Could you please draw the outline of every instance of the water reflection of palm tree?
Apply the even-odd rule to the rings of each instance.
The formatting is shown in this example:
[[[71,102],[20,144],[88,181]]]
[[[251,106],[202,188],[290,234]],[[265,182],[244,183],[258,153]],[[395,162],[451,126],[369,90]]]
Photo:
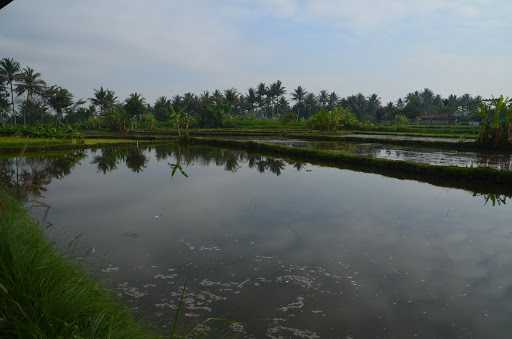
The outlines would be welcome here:
[[[480,196],[483,197],[485,205],[492,204],[493,208],[495,206],[500,206],[505,205],[508,203],[508,199],[511,199],[511,197],[504,194],[492,193],[475,193],[472,195],[476,197]]]
[[[253,168],[254,168],[261,159],[261,156],[254,155],[250,154],[252,155],[248,155],[248,167],[252,169]]]
[[[260,156],[250,156],[248,160],[248,168],[254,168],[255,166],[259,173],[264,173],[268,171],[279,176],[282,172],[286,166],[286,164],[283,160],[279,159],[268,158],[264,158]]]
[[[226,171],[236,172],[241,168],[240,161],[245,161],[250,169],[255,168],[260,172],[264,172],[269,171],[279,176],[286,166],[286,162],[280,159],[266,158],[259,155],[251,154],[244,152],[216,148],[196,146],[192,147],[181,145],[166,145],[155,147],[156,159],[162,160],[172,156],[176,158],[176,163],[169,164],[176,173],[181,169],[195,162],[204,166],[208,166],[213,163],[217,166],[223,166]],[[293,164],[297,170],[303,170],[303,163],[299,162],[294,162]]]
[[[277,159],[267,159],[268,167],[268,168],[270,171],[278,176],[281,174],[285,167],[285,164],[283,160]]]
[[[57,156],[49,157],[17,157],[0,160],[0,182],[5,189],[15,194],[18,199],[27,201],[30,198],[35,199],[43,194],[48,186],[54,178],[62,178],[70,173],[73,167],[77,165],[81,159],[85,157],[84,151],[75,151],[61,154]]]
[[[296,171],[302,171],[304,169],[305,165],[305,163],[304,162],[296,161],[297,162],[292,162],[291,165],[296,169],[298,170]]]
[[[97,166],[98,170],[105,174],[116,169],[120,160],[126,158],[126,152],[121,149],[122,148],[116,147],[107,147],[101,149],[101,154],[94,157],[92,164],[95,164]]]
[[[238,171],[238,170],[240,167],[238,160],[238,159],[235,153],[230,153],[232,154],[227,154],[229,155],[225,157],[225,170],[227,171],[234,172]]]
[[[101,154],[94,157],[92,164],[95,164],[100,172],[107,173],[117,169],[121,162],[125,163],[126,167],[137,173],[139,173],[143,171],[147,164],[148,160],[144,153],[147,149],[138,147],[119,147],[114,146],[110,147],[105,147],[101,149]]]
[[[143,171],[148,161],[147,157],[144,155],[143,150],[138,147],[136,148],[130,149],[126,157],[126,166],[136,173],[139,173]]]

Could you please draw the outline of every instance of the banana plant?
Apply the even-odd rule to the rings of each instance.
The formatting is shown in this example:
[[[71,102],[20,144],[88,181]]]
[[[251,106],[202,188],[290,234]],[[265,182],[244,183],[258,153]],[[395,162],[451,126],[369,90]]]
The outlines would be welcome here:
[[[512,144],[512,99],[508,99],[504,114],[504,133],[506,134],[506,138],[505,142],[509,144]]]
[[[188,134],[190,126],[192,122],[192,118],[189,115],[189,114],[182,110],[178,108],[174,109],[175,108],[172,108],[171,119],[174,123],[177,129],[178,135],[180,138],[184,137],[188,137]]]
[[[481,121],[479,140],[480,143],[489,145],[492,144],[497,145],[512,144],[512,100],[501,95],[499,98],[494,98],[490,100],[484,101],[480,104],[479,114]]]
[[[488,104],[484,102],[481,102],[479,108],[478,113],[481,119],[480,129],[479,136],[479,142],[483,144],[487,143],[489,140],[488,141],[489,133],[489,127],[490,129],[489,123],[490,109]]]

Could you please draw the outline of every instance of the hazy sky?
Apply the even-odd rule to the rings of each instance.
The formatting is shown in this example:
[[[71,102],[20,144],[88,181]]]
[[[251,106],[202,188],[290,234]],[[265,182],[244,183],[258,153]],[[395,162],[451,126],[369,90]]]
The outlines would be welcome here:
[[[121,98],[133,91],[139,91],[151,100],[161,95],[169,96],[188,91],[199,92],[206,89],[235,87],[244,91],[250,86],[279,79],[290,89],[300,84],[310,90],[333,89],[343,96],[360,92],[367,94],[376,92],[385,100],[394,99],[416,89],[427,87],[443,94],[467,92],[486,96],[512,93],[512,0],[192,0],[81,0],[16,0],[0,12],[0,57],[12,57],[39,70],[48,81],[69,88],[79,97],[90,97],[93,89],[102,85],[115,89]]]

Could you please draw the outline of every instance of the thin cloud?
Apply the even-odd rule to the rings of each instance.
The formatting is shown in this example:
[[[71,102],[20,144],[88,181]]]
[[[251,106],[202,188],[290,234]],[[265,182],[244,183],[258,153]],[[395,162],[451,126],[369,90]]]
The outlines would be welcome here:
[[[512,4],[504,1],[461,0],[264,0],[255,2],[247,0],[196,0],[180,1],[158,0],[147,2],[128,0],[55,1],[47,2],[28,0],[14,2],[0,13],[0,48],[2,56],[11,56],[42,71],[47,80],[69,88],[80,97],[90,96],[93,89],[101,85],[114,88],[121,98],[136,90],[143,93],[151,100],[161,95],[171,95],[187,91],[200,92],[206,89],[236,87],[243,91],[261,81],[282,80],[289,89],[300,84],[314,91],[324,88],[345,94],[378,92],[384,98],[395,98],[417,88],[432,86],[434,90],[454,92],[467,86],[470,76],[461,75],[460,65],[468,66],[467,74],[478,74],[479,78],[472,81],[474,94],[489,95],[510,89],[512,78],[506,71],[499,72],[497,65],[507,68],[503,62],[512,56],[512,48],[506,44],[511,26],[507,19],[512,13]],[[412,73],[415,67],[429,72]]]

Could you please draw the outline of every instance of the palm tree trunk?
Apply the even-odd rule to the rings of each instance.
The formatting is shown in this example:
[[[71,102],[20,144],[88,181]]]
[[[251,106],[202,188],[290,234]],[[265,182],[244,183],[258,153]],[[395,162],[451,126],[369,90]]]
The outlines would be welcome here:
[[[27,92],[26,105],[25,109],[23,113],[23,126],[26,127],[26,111],[28,107],[29,100],[29,96],[30,96],[29,92]]]
[[[12,113],[14,121],[14,125],[16,126],[16,118],[14,102],[13,85],[11,80],[10,83],[11,97]]]

